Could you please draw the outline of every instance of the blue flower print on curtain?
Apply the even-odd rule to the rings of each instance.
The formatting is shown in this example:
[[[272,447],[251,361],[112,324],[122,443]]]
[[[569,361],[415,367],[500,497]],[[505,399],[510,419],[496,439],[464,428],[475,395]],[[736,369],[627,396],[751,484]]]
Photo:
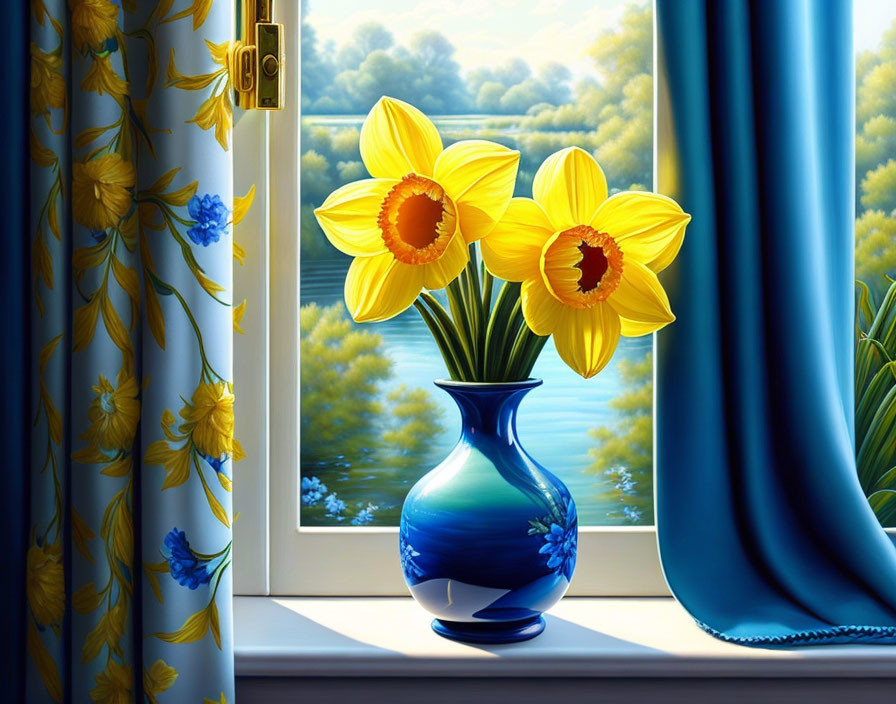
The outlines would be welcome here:
[[[222,235],[226,234],[228,222],[229,211],[218,195],[207,194],[201,197],[193,195],[188,203],[188,211],[191,217],[195,220],[195,224],[189,228],[188,235],[193,242],[199,245],[206,246],[219,241]]]
[[[164,546],[167,550],[168,569],[173,579],[181,585],[193,590],[202,584],[208,584],[226,555],[229,555],[229,545],[223,552],[213,555],[202,555],[192,550],[184,532],[179,530],[175,527],[165,536]]]

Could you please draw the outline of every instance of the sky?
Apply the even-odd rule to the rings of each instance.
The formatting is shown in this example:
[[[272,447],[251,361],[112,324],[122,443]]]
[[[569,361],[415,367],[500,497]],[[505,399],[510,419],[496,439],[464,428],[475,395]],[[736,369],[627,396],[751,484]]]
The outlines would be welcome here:
[[[628,0],[409,0],[307,0],[309,8],[308,18],[321,42],[333,41],[338,48],[347,39],[357,25],[370,20],[378,21],[391,30],[398,44],[419,29],[432,29],[444,33],[457,48],[455,58],[464,73],[478,67],[494,65],[513,57],[523,57],[534,69],[552,60],[566,65],[577,78],[593,72],[587,50],[601,30],[616,26]],[[876,48],[883,32],[896,18],[896,2],[892,0],[854,0],[854,36],[856,52]]]
[[[510,58],[523,57],[533,69],[552,61],[566,65],[577,78],[594,72],[586,51],[602,29],[616,26],[627,2],[617,0],[363,0],[308,0],[308,21],[314,28],[320,41],[332,40],[337,47],[344,43],[357,25],[370,20],[378,21],[391,31],[397,43],[405,43],[406,38],[418,30],[429,29],[443,32],[457,49],[455,57],[464,74],[475,68],[500,64]]]
[[[866,50],[872,50],[876,48],[883,33],[892,23],[896,16],[896,3],[892,0],[854,0],[854,41],[856,53]]]

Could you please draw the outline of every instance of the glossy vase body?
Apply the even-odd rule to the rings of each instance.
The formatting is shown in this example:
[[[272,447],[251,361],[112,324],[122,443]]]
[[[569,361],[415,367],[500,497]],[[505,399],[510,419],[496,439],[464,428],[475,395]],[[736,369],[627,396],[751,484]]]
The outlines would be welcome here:
[[[533,637],[544,629],[543,613],[565,594],[575,566],[577,538],[576,508],[567,487],[526,453],[517,439],[516,423],[517,409],[524,395],[541,383],[540,379],[496,384],[436,381],[436,385],[451,395],[461,411],[461,436],[449,456],[414,485],[403,504],[400,526],[400,552],[403,572],[411,593],[421,605],[436,616],[433,627],[439,634],[459,640],[487,643],[513,642]]]

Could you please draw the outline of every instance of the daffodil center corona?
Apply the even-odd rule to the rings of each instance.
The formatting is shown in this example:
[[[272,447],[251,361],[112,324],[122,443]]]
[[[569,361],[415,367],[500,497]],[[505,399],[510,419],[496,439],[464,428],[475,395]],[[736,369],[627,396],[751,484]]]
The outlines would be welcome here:
[[[439,184],[430,179],[411,173],[405,177],[388,192],[381,205],[378,221],[384,243],[398,260],[408,264],[422,264],[437,259],[444,253],[456,228],[456,212],[454,204]]]
[[[606,299],[616,290],[621,279],[623,264],[623,254],[615,240],[608,233],[598,232],[589,226],[581,225],[564,231],[548,242],[542,256],[542,268],[546,285],[555,298],[567,305],[577,308],[589,308]]]

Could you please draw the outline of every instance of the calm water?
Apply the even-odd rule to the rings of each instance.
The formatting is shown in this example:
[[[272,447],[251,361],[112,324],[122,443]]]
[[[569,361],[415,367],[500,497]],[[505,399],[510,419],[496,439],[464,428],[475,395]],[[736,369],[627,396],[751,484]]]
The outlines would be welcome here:
[[[505,136],[511,136],[519,134],[521,130],[517,125],[521,116],[505,115],[482,115],[472,114],[463,115],[429,116],[438,129],[441,135],[451,137],[456,133],[474,131],[482,131],[490,129],[487,123],[496,121],[500,121],[500,133]],[[350,128],[360,129],[366,115],[308,115],[301,118],[303,126],[312,127],[322,127],[334,131]]]
[[[546,383],[531,392],[521,405],[518,426],[523,444],[531,455],[565,482],[576,500],[581,525],[604,525],[617,522],[606,517],[614,506],[601,496],[597,478],[584,472],[592,463],[588,455],[595,442],[587,432],[594,428],[615,423],[615,413],[606,403],[624,390],[616,366],[623,357],[640,359],[651,350],[652,342],[649,337],[622,340],[613,361],[595,378],[585,381],[565,366],[549,340],[532,374]],[[449,397],[432,385],[432,379],[446,377],[444,365],[430,334],[413,308],[385,323],[358,326],[382,336],[386,355],[393,361],[394,376],[381,384],[385,392],[402,384],[431,390],[433,399],[443,409],[442,422],[446,430],[432,439],[435,457],[444,457],[453,445],[459,433],[459,413]],[[357,504],[371,502],[379,506],[377,525],[397,524],[401,503],[407,490],[430,466],[397,475],[393,468],[351,463],[350,458],[340,458],[332,467],[303,467],[303,475],[317,475],[349,505],[347,516],[355,515]],[[342,302],[343,280],[349,261],[345,260],[309,261],[301,267],[301,303],[327,305]],[[303,508],[303,523],[332,525],[332,521],[323,519],[323,509],[318,506],[309,510]]]

